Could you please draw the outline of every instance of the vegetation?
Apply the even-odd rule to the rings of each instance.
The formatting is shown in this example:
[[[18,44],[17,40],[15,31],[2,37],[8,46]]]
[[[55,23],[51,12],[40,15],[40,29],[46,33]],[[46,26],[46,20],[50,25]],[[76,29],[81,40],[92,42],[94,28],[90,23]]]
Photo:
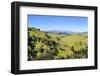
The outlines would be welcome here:
[[[60,33],[46,32],[42,31],[39,29],[34,28],[30,27],[32,28],[28,28],[28,59],[29,61],[36,60],[51,60],[66,59],[74,59],[87,58],[88,56],[88,51],[87,36],[88,38],[87,33],[70,34],[61,33],[59,34]]]

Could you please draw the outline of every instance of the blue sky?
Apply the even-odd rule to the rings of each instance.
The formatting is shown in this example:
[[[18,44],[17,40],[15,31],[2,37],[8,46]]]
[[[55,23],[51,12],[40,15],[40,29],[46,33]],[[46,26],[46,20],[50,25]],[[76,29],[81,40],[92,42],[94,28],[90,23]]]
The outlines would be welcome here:
[[[88,17],[84,17],[74,16],[52,16],[48,15],[50,16],[44,15],[28,15],[28,27],[33,27],[38,28],[43,31],[58,30],[70,31],[77,32],[87,32],[88,30]]]

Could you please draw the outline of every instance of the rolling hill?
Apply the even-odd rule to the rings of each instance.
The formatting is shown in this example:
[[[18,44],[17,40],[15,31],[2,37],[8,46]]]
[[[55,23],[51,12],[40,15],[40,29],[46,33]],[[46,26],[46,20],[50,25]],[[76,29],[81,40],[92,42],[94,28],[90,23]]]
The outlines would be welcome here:
[[[66,59],[76,59],[87,58],[88,56],[88,43],[87,45],[88,41],[87,42],[88,38],[87,40],[88,37],[87,32],[77,33],[76,32],[64,31],[55,30],[53,31],[54,30],[50,31],[41,31],[40,29],[36,29],[36,28],[31,27],[29,28],[28,29],[28,59],[29,61],[34,60],[51,60]]]

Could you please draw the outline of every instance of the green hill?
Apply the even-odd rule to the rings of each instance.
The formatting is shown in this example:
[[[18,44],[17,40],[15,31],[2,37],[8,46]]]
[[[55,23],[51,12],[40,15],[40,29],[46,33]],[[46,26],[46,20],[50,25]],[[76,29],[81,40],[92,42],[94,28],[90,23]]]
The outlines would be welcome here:
[[[47,32],[41,31],[40,29],[32,28],[28,28],[28,58],[29,62],[31,60],[51,60],[66,59],[74,59],[87,58],[88,52],[87,36],[88,35],[84,35],[84,33],[76,34],[66,35],[65,33],[64,35],[62,34]]]

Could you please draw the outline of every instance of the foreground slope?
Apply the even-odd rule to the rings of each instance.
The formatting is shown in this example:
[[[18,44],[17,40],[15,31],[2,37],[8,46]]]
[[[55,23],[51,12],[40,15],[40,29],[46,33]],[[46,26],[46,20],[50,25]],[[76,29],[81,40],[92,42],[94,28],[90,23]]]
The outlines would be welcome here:
[[[62,59],[74,59],[85,58],[89,57],[87,56],[88,54],[87,37],[86,35],[85,37],[83,33],[77,34],[72,34],[68,35],[64,34],[63,36],[63,34],[47,32],[41,31],[40,29],[32,28],[28,28],[28,60],[52,60],[57,59],[55,60]]]

